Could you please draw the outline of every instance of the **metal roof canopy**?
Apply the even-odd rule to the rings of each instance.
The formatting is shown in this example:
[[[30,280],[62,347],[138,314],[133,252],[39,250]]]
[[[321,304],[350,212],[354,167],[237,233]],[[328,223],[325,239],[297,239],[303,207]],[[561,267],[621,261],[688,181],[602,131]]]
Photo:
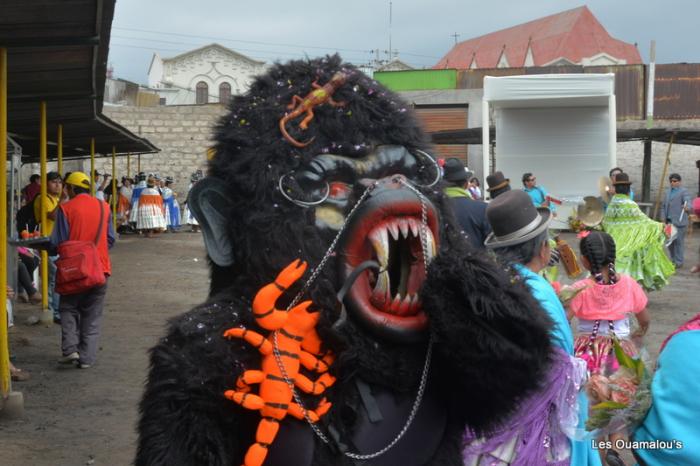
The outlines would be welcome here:
[[[662,128],[640,129],[627,129],[617,128],[617,142],[637,141],[651,141],[656,142],[669,143],[672,135],[674,144],[692,145],[696,145],[700,146],[700,129],[686,128]],[[482,127],[455,130],[450,130],[438,131],[430,133],[433,143],[438,144],[471,144],[478,145],[482,144]],[[495,143],[495,127],[490,127],[490,135],[491,143]]]
[[[48,141],[56,141],[58,124],[63,125],[63,154],[66,159],[90,157],[90,139],[95,138],[96,153],[111,154],[114,146],[118,154],[135,153],[150,153],[160,151],[156,146],[102,115],[102,110],[108,51],[115,0],[42,0],[38,2],[27,2],[23,0],[3,2],[0,18],[0,47],[8,48],[8,131],[23,147],[23,161],[32,161],[39,158],[39,103],[46,100],[48,121],[47,130]],[[56,159],[56,145],[49,143],[49,159]]]

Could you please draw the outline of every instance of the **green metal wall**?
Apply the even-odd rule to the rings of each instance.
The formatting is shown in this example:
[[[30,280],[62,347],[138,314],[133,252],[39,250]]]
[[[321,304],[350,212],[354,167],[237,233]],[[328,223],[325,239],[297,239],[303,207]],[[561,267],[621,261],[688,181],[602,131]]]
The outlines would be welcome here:
[[[445,69],[443,70],[417,70],[397,71],[375,72],[373,76],[375,80],[379,82],[394,91],[430,90],[451,89],[457,89],[457,70],[453,69]]]

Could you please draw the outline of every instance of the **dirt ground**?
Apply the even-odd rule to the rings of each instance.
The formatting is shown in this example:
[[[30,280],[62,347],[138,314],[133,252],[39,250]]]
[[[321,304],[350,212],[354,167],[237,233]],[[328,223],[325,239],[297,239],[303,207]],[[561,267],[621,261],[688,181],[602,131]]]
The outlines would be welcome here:
[[[15,365],[32,373],[29,381],[13,384],[13,389],[24,393],[25,417],[20,420],[0,419],[0,464],[7,466],[27,466],[129,465],[134,458],[139,401],[147,371],[148,351],[163,334],[166,321],[205,299],[208,285],[204,248],[199,233],[163,234],[152,239],[124,235],[112,251],[113,276],[110,280],[106,301],[98,362],[94,367],[84,370],[57,365],[56,360],[60,355],[60,326],[27,325],[25,321],[39,309],[28,305],[16,305],[15,326],[10,331],[10,341]],[[649,308],[654,319],[646,341],[649,351],[655,358],[660,344],[669,332],[700,310],[697,300],[700,276],[689,274],[690,266],[697,262],[700,231],[687,241],[686,265],[661,292],[650,293]],[[565,235],[572,245],[579,242],[571,235]]]

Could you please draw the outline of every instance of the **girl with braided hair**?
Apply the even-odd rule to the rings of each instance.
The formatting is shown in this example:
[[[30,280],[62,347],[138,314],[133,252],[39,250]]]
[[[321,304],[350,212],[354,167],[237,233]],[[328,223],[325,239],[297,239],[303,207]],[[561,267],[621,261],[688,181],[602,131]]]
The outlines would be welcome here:
[[[650,315],[646,309],[647,298],[641,286],[630,276],[616,271],[615,267],[616,247],[614,240],[607,232],[593,231],[581,239],[580,248],[583,267],[590,271],[590,277],[576,282],[572,285],[574,289],[583,289],[569,302],[570,309],[578,320],[578,334],[575,340],[575,355],[587,361],[589,372],[593,374],[609,375],[617,369],[617,362],[613,350],[613,336],[617,337],[624,351],[632,357],[637,357],[639,350],[633,340],[640,342],[649,327]],[[630,329],[629,314],[634,314],[639,324],[639,329],[632,335]]]
[[[614,382],[608,378],[619,369],[619,364],[615,355],[613,342],[616,337],[624,352],[634,358],[639,358],[639,349],[632,338],[641,346],[641,338],[649,328],[650,316],[646,309],[647,299],[643,289],[631,276],[617,272],[615,268],[616,248],[615,241],[607,232],[591,231],[580,242],[581,261],[584,267],[590,271],[590,276],[573,284],[573,288],[582,290],[570,301],[569,307],[578,320],[578,332],[574,343],[576,356],[586,361],[590,377],[588,384],[588,389],[592,404],[601,402],[599,394],[610,392],[609,384]],[[617,429],[611,429],[607,436],[613,447],[606,450],[602,447],[599,452],[604,463],[612,466],[623,465],[616,447],[616,441],[624,438],[625,434]],[[639,324],[639,329],[631,336],[629,314],[634,314]],[[607,440],[605,435],[599,441]]]

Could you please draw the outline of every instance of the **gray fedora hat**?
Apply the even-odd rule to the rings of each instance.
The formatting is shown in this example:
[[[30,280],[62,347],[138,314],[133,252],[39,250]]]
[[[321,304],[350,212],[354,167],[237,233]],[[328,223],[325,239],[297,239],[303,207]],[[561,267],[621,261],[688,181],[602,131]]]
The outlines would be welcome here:
[[[491,232],[483,244],[488,248],[497,248],[510,246],[523,243],[537,236],[546,230],[551,220],[551,211],[545,207],[536,208],[528,194],[521,190],[512,190],[501,195],[489,203],[485,213],[492,228]]]
[[[443,179],[447,181],[454,182],[467,181],[469,178],[466,168],[463,162],[456,158],[450,158],[445,161],[443,168]]]

